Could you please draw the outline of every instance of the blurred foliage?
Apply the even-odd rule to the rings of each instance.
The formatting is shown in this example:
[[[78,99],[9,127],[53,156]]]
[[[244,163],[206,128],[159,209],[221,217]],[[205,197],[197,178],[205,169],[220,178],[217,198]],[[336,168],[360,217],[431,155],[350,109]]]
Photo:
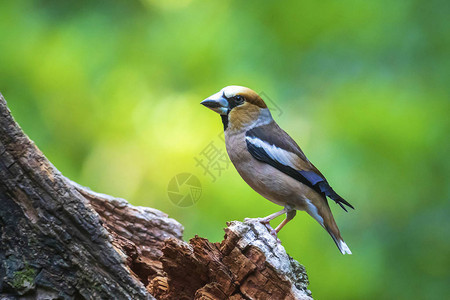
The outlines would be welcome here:
[[[260,1],[256,2],[177,0],[107,1],[36,1],[14,0],[0,3],[0,88],[18,122],[58,169],[70,178],[97,191],[123,197],[135,204],[159,208],[184,224],[186,240],[196,234],[217,241],[221,240],[226,221],[267,215],[281,209],[250,190],[231,165],[214,183],[194,161],[211,141],[224,152],[223,141],[218,137],[222,128],[219,117],[199,104],[201,100],[227,85],[235,84],[248,86],[268,96],[283,111],[276,119],[299,143],[308,156],[327,177],[337,191],[357,208],[347,214],[331,203],[332,208],[343,235],[354,254],[350,257],[341,255],[326,232],[311,218],[301,212],[279,235],[288,252],[307,267],[311,283],[310,287],[316,299],[442,299],[450,294],[450,183],[449,139],[450,85],[450,1],[425,1]],[[186,208],[174,206],[167,197],[167,184],[173,176],[183,172],[195,174],[203,184],[202,196],[196,205]]]

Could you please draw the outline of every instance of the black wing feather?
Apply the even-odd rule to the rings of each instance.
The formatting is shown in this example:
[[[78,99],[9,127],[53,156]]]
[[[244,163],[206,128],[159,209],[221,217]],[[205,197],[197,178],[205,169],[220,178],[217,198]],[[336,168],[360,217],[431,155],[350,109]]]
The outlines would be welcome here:
[[[247,140],[247,146],[248,150],[254,158],[270,165],[304,184],[313,189],[317,192],[334,200],[343,209],[347,212],[347,210],[343,204],[344,204],[353,209],[355,208],[335,192],[328,183],[327,180],[318,174],[312,171],[300,171],[293,168],[285,165],[271,158],[264,149],[253,144]]]

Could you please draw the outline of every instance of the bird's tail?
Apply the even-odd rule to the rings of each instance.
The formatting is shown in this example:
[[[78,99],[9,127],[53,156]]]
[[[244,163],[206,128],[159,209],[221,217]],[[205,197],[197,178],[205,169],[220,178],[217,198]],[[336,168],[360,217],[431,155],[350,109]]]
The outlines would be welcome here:
[[[332,238],[337,246],[341,253],[345,255],[346,254],[352,254],[351,250],[349,248],[345,242],[343,240],[340,234],[339,230],[336,225],[337,224],[333,224],[336,226],[330,226],[332,227],[325,226],[325,228]]]
[[[306,210],[313,218],[317,220],[322,227],[325,228],[330,235],[333,239],[341,253],[344,254],[352,254],[349,248],[343,240],[340,234],[339,228],[338,228],[333,216],[331,210],[324,196],[323,198],[314,198],[314,202],[306,198]]]
[[[347,245],[343,240],[340,233],[339,229],[335,221],[330,209],[328,205],[324,206],[324,217],[325,215],[323,227],[325,228],[332,238],[340,251],[343,254],[352,254],[352,253]]]

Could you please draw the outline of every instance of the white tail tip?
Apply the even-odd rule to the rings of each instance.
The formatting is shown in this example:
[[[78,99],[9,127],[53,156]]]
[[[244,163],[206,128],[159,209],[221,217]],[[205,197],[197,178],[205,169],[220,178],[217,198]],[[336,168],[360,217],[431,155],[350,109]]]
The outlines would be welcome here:
[[[352,254],[352,253],[347,245],[344,241],[340,240],[339,243],[339,248],[342,254]]]

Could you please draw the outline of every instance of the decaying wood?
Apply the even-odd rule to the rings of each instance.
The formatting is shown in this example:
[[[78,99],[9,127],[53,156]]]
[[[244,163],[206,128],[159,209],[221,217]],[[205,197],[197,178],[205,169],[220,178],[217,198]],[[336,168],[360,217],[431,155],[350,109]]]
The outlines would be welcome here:
[[[166,276],[149,283],[154,296],[163,299],[302,299],[310,299],[310,293],[307,289],[308,281],[304,267],[287,255],[283,247],[268,232],[266,227],[257,221],[250,221],[245,223],[231,221],[226,229],[225,239],[220,243],[211,243],[206,239],[198,237],[191,239],[189,244],[175,239],[169,239],[163,249],[162,263]],[[170,283],[159,288],[161,281]]]
[[[304,267],[287,255],[283,247],[277,243],[264,226],[257,222],[231,222],[225,230],[225,239],[220,243],[213,243],[197,236],[187,243],[182,240],[183,226],[156,209],[132,206],[127,201],[91,191],[65,178],[45,157],[14,121],[0,93],[0,299],[181,299],[311,299],[307,287],[308,281]]]

